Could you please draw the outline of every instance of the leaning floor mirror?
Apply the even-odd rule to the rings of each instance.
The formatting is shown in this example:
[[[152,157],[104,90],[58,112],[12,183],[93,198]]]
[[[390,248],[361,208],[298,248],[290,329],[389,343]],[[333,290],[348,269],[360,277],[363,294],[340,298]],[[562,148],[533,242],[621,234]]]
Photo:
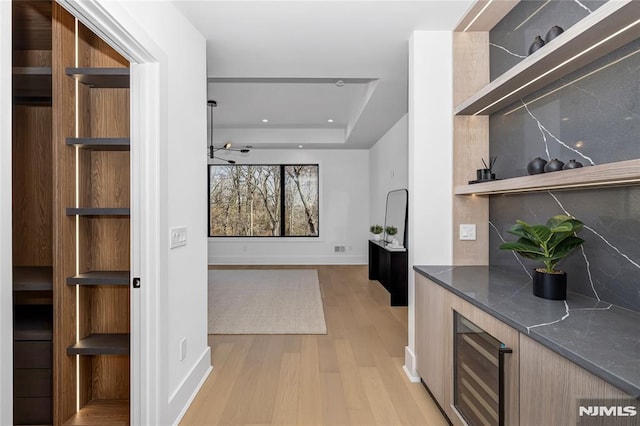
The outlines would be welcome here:
[[[403,248],[407,246],[407,229],[408,207],[408,191],[405,189],[397,189],[389,192],[387,196],[385,216],[385,241],[388,246],[392,248]]]

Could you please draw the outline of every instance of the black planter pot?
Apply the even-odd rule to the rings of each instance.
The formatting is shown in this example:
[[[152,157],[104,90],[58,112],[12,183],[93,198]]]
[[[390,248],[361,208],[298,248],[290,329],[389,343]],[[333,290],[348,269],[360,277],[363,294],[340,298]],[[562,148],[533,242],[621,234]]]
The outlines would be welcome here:
[[[552,300],[566,300],[567,282],[567,276],[565,272],[555,273],[553,274],[541,272],[534,270],[533,281],[533,294],[539,297]]]

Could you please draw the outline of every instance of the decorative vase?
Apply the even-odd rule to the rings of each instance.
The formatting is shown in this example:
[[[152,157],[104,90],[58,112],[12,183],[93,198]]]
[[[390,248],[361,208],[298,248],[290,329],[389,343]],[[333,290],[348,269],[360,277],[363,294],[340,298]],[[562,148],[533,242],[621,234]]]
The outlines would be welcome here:
[[[557,159],[553,159],[545,165],[544,170],[546,172],[552,172],[559,171],[563,169],[564,163],[561,161]]]
[[[532,44],[530,45],[528,53],[530,55],[545,45],[545,41],[539,36],[536,36]]]
[[[559,35],[564,32],[563,28],[562,28],[558,26],[553,26],[547,33],[545,37],[546,44],[547,43],[548,43]]]
[[[565,164],[563,169],[565,170],[579,168],[583,167],[582,163],[579,162],[574,159],[572,159],[567,163]]]
[[[527,167],[527,171],[529,175],[539,174],[544,173],[545,169],[545,165],[547,164],[547,161],[539,157],[536,157],[535,159],[528,163]]]
[[[560,271],[557,273],[551,273],[541,272],[536,269],[533,276],[533,294],[538,297],[551,300],[566,300],[567,282],[567,276],[565,272]]]
[[[373,240],[376,241],[380,241],[381,239],[381,238],[380,234],[373,234]]]

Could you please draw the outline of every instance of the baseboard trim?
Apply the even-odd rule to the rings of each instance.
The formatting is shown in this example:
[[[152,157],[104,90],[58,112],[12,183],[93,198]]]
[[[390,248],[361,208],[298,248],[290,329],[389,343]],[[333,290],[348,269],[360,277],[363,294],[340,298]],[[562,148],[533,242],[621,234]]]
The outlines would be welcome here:
[[[415,355],[411,349],[407,345],[405,348],[405,363],[403,367],[403,370],[407,376],[410,381],[414,383],[420,383],[421,379],[416,370],[416,359]]]
[[[169,406],[175,406],[182,407],[175,419],[171,424],[176,425],[181,421],[193,401],[213,369],[211,362],[211,350],[208,346],[198,361],[176,390],[170,397],[169,402]]]
[[[211,256],[207,259],[209,265],[303,265],[364,265],[368,264],[368,258],[361,256],[321,256],[317,257],[311,256],[302,256],[298,257],[292,256],[248,256],[244,257],[238,256]]]

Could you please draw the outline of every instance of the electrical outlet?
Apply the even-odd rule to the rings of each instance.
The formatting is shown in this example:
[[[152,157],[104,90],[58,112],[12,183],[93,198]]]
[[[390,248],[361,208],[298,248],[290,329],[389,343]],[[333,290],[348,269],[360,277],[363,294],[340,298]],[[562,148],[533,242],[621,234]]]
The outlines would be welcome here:
[[[460,224],[459,231],[459,239],[462,240],[476,240],[476,225],[474,224]]]
[[[181,227],[175,227],[170,229],[170,248],[172,249],[178,247],[187,245],[187,229],[186,225]]]
[[[180,361],[183,361],[185,358],[186,360],[187,352],[187,340],[188,339],[184,338],[180,341]]]

